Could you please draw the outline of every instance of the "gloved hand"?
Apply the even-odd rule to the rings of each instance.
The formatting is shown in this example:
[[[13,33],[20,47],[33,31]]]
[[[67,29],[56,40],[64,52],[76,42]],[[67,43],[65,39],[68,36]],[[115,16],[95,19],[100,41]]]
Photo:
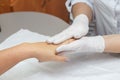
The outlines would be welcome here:
[[[101,36],[96,36],[94,37],[84,37],[78,40],[76,40],[66,45],[63,45],[57,48],[56,50],[58,53],[61,52],[65,52],[78,53],[82,53],[86,52],[93,53],[91,52],[95,53],[94,52],[102,53],[104,51],[105,45],[104,38]]]
[[[58,44],[64,41],[73,37],[74,38],[79,38],[87,34],[89,29],[88,25],[89,25],[88,17],[86,15],[82,14],[80,15],[78,15],[74,20],[72,24],[73,25],[71,25],[66,29],[60,33],[48,39],[47,42],[50,43]]]

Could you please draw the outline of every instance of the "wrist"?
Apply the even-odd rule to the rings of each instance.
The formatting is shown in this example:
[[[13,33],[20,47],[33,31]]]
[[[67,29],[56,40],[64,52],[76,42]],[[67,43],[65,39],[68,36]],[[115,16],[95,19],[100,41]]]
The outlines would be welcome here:
[[[17,54],[18,57],[24,60],[29,58],[33,58],[33,56],[32,49],[29,48],[29,44],[31,43],[23,43],[14,47],[13,48],[14,53]]]
[[[26,43],[21,43],[23,44],[17,45],[16,46],[6,49],[0,51],[2,55],[3,57],[3,59],[8,60],[8,63],[15,62],[13,63],[17,63],[24,60],[32,57],[30,53],[29,55],[29,52],[25,49],[27,45]],[[2,53],[3,53],[4,54],[2,54]]]

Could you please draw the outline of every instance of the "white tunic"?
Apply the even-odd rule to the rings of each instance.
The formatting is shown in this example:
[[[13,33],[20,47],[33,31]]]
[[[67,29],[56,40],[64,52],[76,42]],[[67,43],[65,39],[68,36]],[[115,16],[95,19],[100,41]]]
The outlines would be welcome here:
[[[72,6],[73,5],[79,2],[83,2],[89,5],[93,11],[94,14],[92,15],[94,15],[96,20],[96,24],[97,34],[101,35],[116,34],[120,33],[120,0],[67,0],[66,4],[67,8],[70,13],[71,15],[71,10]],[[72,19],[72,15],[69,16],[71,16],[71,20]]]

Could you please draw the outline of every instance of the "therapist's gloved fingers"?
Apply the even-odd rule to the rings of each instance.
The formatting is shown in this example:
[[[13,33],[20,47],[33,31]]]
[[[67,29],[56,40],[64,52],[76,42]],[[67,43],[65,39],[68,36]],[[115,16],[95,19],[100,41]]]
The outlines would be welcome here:
[[[50,39],[47,40],[48,43],[51,43],[58,44],[68,39],[72,38],[72,35],[70,34],[65,33],[61,33],[57,35],[55,35],[55,36],[50,38]]]
[[[66,32],[62,32],[60,35],[56,36],[56,38],[53,43],[56,44],[62,43],[63,42],[67,40],[72,38],[73,37],[72,32],[70,34],[69,30],[66,30]]]
[[[76,52],[74,51],[66,51],[62,52],[59,52],[57,55],[63,56],[67,54],[74,54]]]
[[[77,34],[73,36],[73,38],[78,39],[82,37],[83,36],[85,35]]]
[[[48,43],[53,43],[51,42],[55,39],[52,38],[49,38],[49,39],[45,41]]]
[[[68,52],[72,51],[71,52],[75,50],[76,50],[77,46],[80,44],[82,43],[79,43],[78,45],[79,40],[76,40],[68,44],[59,46],[56,50],[56,52],[59,52],[57,53],[62,52],[68,51],[66,52],[70,51]]]
[[[73,37],[70,35],[66,36],[63,36],[59,39],[57,39],[52,43],[57,44],[58,44],[63,42]]]
[[[74,36],[72,36],[76,39],[80,38],[84,36],[89,32],[85,30],[82,31],[76,32],[74,32]]]
[[[54,59],[54,61],[66,62],[68,61],[68,58],[63,56],[56,56]]]
[[[63,45],[57,48],[56,51],[56,52],[60,53],[58,52],[62,52],[65,51],[63,52],[68,51],[72,51],[72,48],[74,47],[70,46],[69,47],[69,43],[68,45]]]
[[[55,40],[56,39],[61,37],[63,33],[60,33],[52,37],[47,40],[48,43],[53,43]]]
[[[78,33],[79,34],[75,34],[73,37],[76,39],[80,38],[86,35],[82,33]]]

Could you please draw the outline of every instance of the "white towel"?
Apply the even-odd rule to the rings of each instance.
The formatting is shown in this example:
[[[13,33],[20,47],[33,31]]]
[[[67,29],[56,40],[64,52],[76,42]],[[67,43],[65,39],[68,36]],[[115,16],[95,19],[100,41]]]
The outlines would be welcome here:
[[[26,42],[41,42],[42,40],[42,42],[46,40],[48,37],[48,36],[38,34],[38,33],[30,31],[26,29],[22,29],[18,31],[9,37],[4,41],[0,44],[0,49],[3,49],[14,46],[21,43]]]
[[[75,54],[66,54],[68,55],[65,55],[69,57],[71,61],[69,62],[64,63],[56,62],[46,62],[44,63],[40,62],[40,63],[35,59],[29,59],[21,62],[1,76],[0,75],[0,80],[120,80],[120,59],[112,56],[108,54],[90,54],[92,55],[86,54],[81,54],[77,53]],[[9,37],[4,41],[1,43],[0,48],[0,49],[4,49],[19,44],[23,42],[37,42],[41,41],[41,42],[45,41],[48,37],[48,36],[41,35],[37,33],[33,32],[32,32],[28,30],[21,29],[21,30],[15,33]]]

